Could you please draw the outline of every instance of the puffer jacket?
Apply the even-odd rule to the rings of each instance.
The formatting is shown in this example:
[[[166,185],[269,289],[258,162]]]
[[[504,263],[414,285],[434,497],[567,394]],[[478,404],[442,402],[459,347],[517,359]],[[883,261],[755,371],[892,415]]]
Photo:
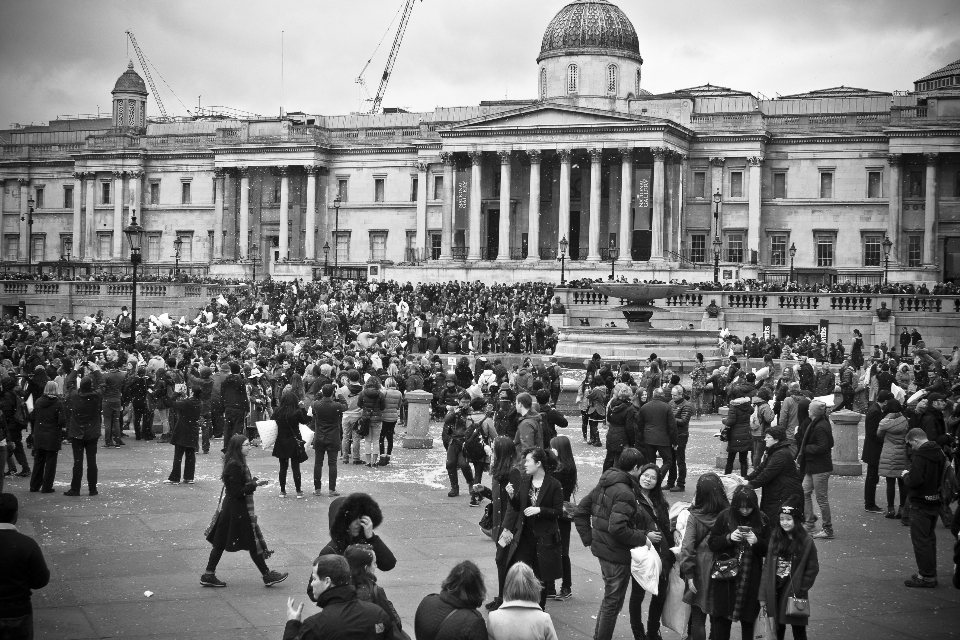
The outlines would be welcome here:
[[[225,409],[241,410],[245,414],[249,412],[249,405],[245,382],[241,374],[230,374],[224,381],[221,387],[221,400]]]
[[[608,451],[620,452],[626,447],[637,447],[637,430],[639,419],[639,411],[632,403],[630,399],[614,398],[607,409],[608,431],[606,441],[606,447]]]
[[[37,450],[57,451],[61,449],[62,432],[66,426],[66,415],[63,403],[58,397],[43,395],[36,401],[33,415],[34,421],[34,445]]]
[[[578,503],[574,517],[576,527],[584,546],[589,546],[593,555],[603,560],[620,564],[629,564],[631,560],[631,549],[645,543],[647,534],[640,527],[639,508],[635,493],[638,489],[636,479],[620,469],[610,469],[603,473],[596,487]]]
[[[399,414],[403,399],[403,395],[398,389],[392,388],[386,388],[384,391],[385,405],[382,411],[382,418],[383,422],[389,422],[396,423],[399,418]]]
[[[358,402],[358,407],[363,411],[368,411],[371,425],[377,425],[382,423],[383,419],[383,411],[386,405],[384,395],[379,388],[367,386],[363,389]]]
[[[722,421],[723,425],[729,427],[727,448],[728,452],[750,451],[752,447],[752,437],[750,421],[753,410],[750,397],[741,397],[731,401],[728,406],[728,414]]]
[[[831,421],[825,416],[821,416],[812,420],[808,425],[797,432],[797,438],[798,444],[802,444],[798,464],[801,475],[827,473],[833,471],[832,457],[831,453],[834,445]]]
[[[902,471],[907,470],[909,466],[906,449],[906,435],[909,430],[909,420],[900,413],[887,414],[881,421],[877,429],[877,436],[884,438],[879,463],[879,475],[883,477],[897,478],[901,477]]]
[[[766,450],[762,460],[752,473],[747,475],[746,479],[750,488],[762,488],[760,508],[770,522],[778,521],[780,506],[791,495],[802,497],[803,493],[801,479],[795,462],[792,453],[790,440],[783,440],[775,443],[773,447]]]

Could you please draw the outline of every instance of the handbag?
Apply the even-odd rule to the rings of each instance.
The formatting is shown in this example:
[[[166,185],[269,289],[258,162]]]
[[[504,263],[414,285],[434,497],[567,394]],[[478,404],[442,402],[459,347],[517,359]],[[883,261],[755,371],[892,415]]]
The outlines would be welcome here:
[[[296,460],[299,465],[309,460],[309,456],[306,450],[304,441],[297,439],[298,448],[298,452]]]
[[[575,493],[572,495],[573,501],[563,501],[561,519],[568,521],[573,521],[575,512],[577,507],[577,503]]]
[[[221,492],[220,498],[210,523],[203,532],[204,538],[208,538],[213,530],[219,517],[221,510],[221,508],[224,492],[225,487],[222,487]]]
[[[810,616],[810,611],[809,600],[805,598],[798,598],[797,599],[793,579],[791,576],[791,587],[793,591],[793,595],[787,597],[786,608],[786,616],[809,618]]]
[[[715,558],[710,575],[711,579],[719,581],[728,581],[736,579],[739,574],[740,568],[740,554],[735,557],[725,554],[720,554]]]
[[[484,508],[484,512],[479,522],[479,525],[482,530],[488,530],[492,529],[493,522],[492,519],[492,503],[488,502]]]

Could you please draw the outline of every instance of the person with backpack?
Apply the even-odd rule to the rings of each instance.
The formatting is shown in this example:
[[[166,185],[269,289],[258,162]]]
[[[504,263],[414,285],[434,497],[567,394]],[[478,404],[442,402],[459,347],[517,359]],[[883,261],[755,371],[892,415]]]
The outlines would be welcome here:
[[[751,456],[751,465],[755,470],[758,466],[766,448],[765,439],[766,432],[772,425],[775,416],[769,403],[772,397],[770,389],[766,387],[761,387],[751,402],[754,408],[750,421],[751,434],[753,441]]]
[[[442,440],[446,453],[446,468],[451,486],[448,497],[455,497],[459,496],[458,468],[463,475],[468,487],[474,484],[473,474],[469,463],[463,449],[464,443],[467,433],[467,417],[470,411],[471,395],[464,390],[458,397],[458,406],[450,409],[444,419],[442,434]]]
[[[550,403],[555,406],[557,404],[562,387],[562,371],[555,356],[550,359],[550,364],[547,368],[547,375],[549,382]]]
[[[133,323],[128,309],[125,305],[121,307],[121,312],[115,320],[115,326],[116,326],[122,341],[128,341],[132,344],[134,342],[133,335]]]
[[[470,411],[466,418],[467,424],[463,448],[464,455],[473,467],[474,477],[474,485],[481,484],[484,470],[489,468],[491,447],[497,435],[492,419],[486,412],[486,401],[482,398],[472,398],[470,405]],[[477,493],[471,491],[470,507],[480,506],[481,498]]]
[[[16,390],[16,378],[7,376],[0,384],[2,395],[0,399],[0,411],[2,411],[5,427],[6,439],[8,446],[4,452],[7,459],[7,466],[4,476],[30,477],[31,473],[23,446],[23,432],[27,427],[28,421],[25,404],[22,398]],[[17,464],[21,465],[21,472],[16,472]]]
[[[544,439],[541,415],[533,407],[533,397],[528,393],[520,393],[517,397],[516,408],[520,418],[515,439],[518,450],[522,451],[532,448],[542,448],[544,444]]]
[[[383,423],[379,438],[379,466],[385,466],[389,464],[393,449],[395,428],[401,414],[404,399],[403,394],[397,386],[397,380],[393,377],[388,377],[384,384],[384,396],[385,406],[382,412]]]
[[[840,387],[843,400],[840,406],[836,410],[853,410],[853,404],[856,391],[857,379],[855,371],[849,358],[844,360],[839,373]]]
[[[543,429],[543,441],[548,444],[552,439],[558,435],[557,428],[565,428],[569,425],[566,418],[560,411],[556,409],[554,404],[550,402],[550,392],[546,389],[539,389],[536,394],[536,400],[539,406],[539,411]]]
[[[601,447],[603,444],[600,439],[599,430],[599,425],[606,421],[606,408],[609,397],[609,393],[606,384],[601,376],[597,375],[592,379],[591,388],[585,395],[587,402],[587,410],[586,410],[590,433],[588,444],[595,447]]]

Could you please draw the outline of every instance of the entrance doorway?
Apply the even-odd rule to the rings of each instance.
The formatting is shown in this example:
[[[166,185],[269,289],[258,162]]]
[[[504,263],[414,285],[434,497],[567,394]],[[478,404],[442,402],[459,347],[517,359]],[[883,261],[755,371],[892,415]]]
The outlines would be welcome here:
[[[570,211],[570,225],[568,238],[569,242],[569,251],[571,260],[579,260],[583,258],[580,255],[580,227],[581,223],[580,216],[580,211]]]
[[[633,242],[631,250],[631,259],[635,261],[649,261],[652,249],[652,236],[650,220],[640,226],[646,227],[637,229],[637,210],[633,209],[632,215],[633,221]],[[640,215],[650,215],[647,208],[641,209]],[[645,221],[641,220],[639,222],[643,223]]]
[[[500,210],[488,210],[487,215],[486,255],[481,257],[492,261],[498,257],[499,245],[499,226]]]
[[[789,337],[793,338],[795,340],[801,338],[810,333],[818,334],[820,328],[818,324],[779,324],[778,330],[780,338],[783,339]]]
[[[960,237],[946,237],[944,244],[944,273],[943,278],[944,282],[951,282],[955,284],[960,284]]]

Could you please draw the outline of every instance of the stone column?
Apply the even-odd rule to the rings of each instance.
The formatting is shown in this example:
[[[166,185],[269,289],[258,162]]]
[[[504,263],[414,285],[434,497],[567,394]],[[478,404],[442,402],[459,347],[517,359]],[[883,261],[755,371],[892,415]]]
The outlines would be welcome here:
[[[722,195],[723,168],[725,159],[721,157],[713,157],[709,159],[711,166],[711,180],[710,199],[719,190]],[[721,236],[722,220],[722,216],[717,219],[716,224],[712,226],[713,236]],[[722,211],[722,201],[719,209]],[[716,211],[716,204],[714,206]]]
[[[560,161],[558,217],[558,258],[560,254],[559,242],[568,235],[570,227],[570,190],[571,150],[567,149],[558,149],[557,154]]]
[[[676,234],[675,249],[678,254],[683,254],[683,247],[685,231],[686,227],[685,222],[685,205],[687,186],[689,156],[684,154],[679,154],[679,171],[677,207],[677,229]]]
[[[901,195],[901,168],[902,154],[890,154],[887,156],[889,165],[888,204],[888,215],[887,234],[892,243],[889,259],[891,264],[898,264],[898,254],[900,247],[901,235],[900,237],[902,204]]]
[[[113,171],[114,181],[114,207],[113,224],[112,247],[111,257],[116,260],[121,258],[122,241],[123,233],[123,192],[125,172],[121,171]]]
[[[621,188],[619,234],[619,243],[620,253],[618,263],[629,265],[632,261],[632,250],[633,232],[632,217],[633,191],[633,165],[634,149],[631,147],[618,149],[621,157]]]
[[[538,262],[540,258],[539,252],[540,232],[540,204],[541,160],[541,151],[534,149],[525,151],[530,163],[529,211],[528,216],[528,251],[527,262]]]
[[[482,151],[473,151],[468,153],[471,163],[471,187],[469,207],[469,237],[468,260],[475,261],[481,259],[481,207]]]
[[[830,413],[829,417],[833,426],[834,448],[832,452],[833,464],[833,474],[845,476],[862,476],[862,466],[859,457],[858,437],[859,425],[863,416],[856,412],[843,410]]]
[[[280,166],[275,169],[281,177],[280,198],[279,227],[279,253],[281,261],[287,259],[289,248],[288,236],[289,230],[289,214],[288,210],[289,202],[289,166]]]
[[[239,250],[238,257],[245,260],[248,256],[249,244],[249,171],[248,167],[242,166],[238,168],[240,176],[239,234],[237,242]]]
[[[86,191],[85,198],[86,220],[86,225],[82,244],[83,249],[82,258],[89,262],[96,257],[95,239],[95,208],[97,184],[95,172],[90,172],[86,174]]]
[[[418,182],[416,212],[416,237],[414,246],[419,255],[419,259],[426,259],[427,251],[427,204],[428,196],[427,171],[429,166],[427,162],[418,162],[415,164],[418,174]],[[408,260],[407,255],[403,259]]]
[[[84,172],[74,172],[74,190],[72,228],[72,258],[81,259],[82,233],[82,206],[83,190],[82,192]]]
[[[452,257],[453,223],[455,204],[455,166],[453,152],[441,152],[440,157],[443,167],[443,192],[441,226],[441,246],[440,261],[450,261]]]
[[[506,261],[511,259],[511,247],[510,236],[512,224],[511,217],[511,163],[512,151],[497,151],[500,159],[500,206],[499,229],[499,243],[497,261]]]
[[[20,193],[19,255],[18,261],[26,261],[30,248],[29,227],[28,223],[29,209],[28,201],[30,197],[30,178],[19,178],[18,181]]]
[[[654,159],[653,190],[653,211],[651,229],[651,261],[660,261],[664,260],[663,247],[664,209],[666,188],[665,179],[665,160],[670,151],[664,147],[655,147],[651,149]]]
[[[225,187],[225,179],[226,171],[222,168],[214,168],[215,208],[213,226],[213,245],[210,249],[212,259],[219,259],[223,257],[223,235],[224,213]]]
[[[936,241],[935,232],[937,197],[937,167],[939,154],[935,153],[924,154],[926,162],[925,202],[924,213],[924,236],[923,265],[933,265],[936,261]]]
[[[757,251],[759,256],[761,214],[761,169],[763,161],[763,156],[748,157],[749,169],[748,214],[747,247],[748,251],[746,256],[747,262],[750,262],[750,251]]]
[[[588,232],[588,252],[587,261],[600,262],[600,226],[601,204],[601,171],[602,149],[592,147],[589,151],[591,162],[590,206],[590,214]]]
[[[429,435],[431,402],[433,397],[431,393],[419,390],[406,392],[405,397],[408,402],[408,414],[406,434],[402,443],[403,448],[418,449],[433,448],[433,438]]]
[[[304,256],[308,260],[312,260],[316,259],[315,233],[316,231],[316,202],[317,180],[318,167],[314,165],[306,165],[304,168],[307,175],[306,214],[305,215],[305,233]]]

